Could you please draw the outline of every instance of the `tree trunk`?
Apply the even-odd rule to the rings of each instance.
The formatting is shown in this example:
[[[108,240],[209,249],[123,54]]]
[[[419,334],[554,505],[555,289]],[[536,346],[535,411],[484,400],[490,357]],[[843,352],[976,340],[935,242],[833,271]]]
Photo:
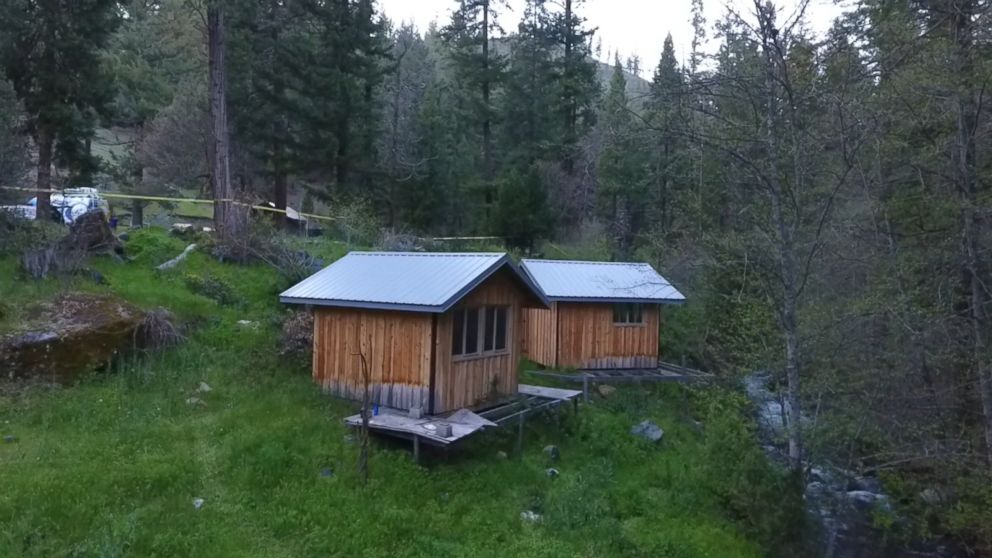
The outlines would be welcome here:
[[[574,147],[577,140],[576,136],[577,112],[575,93],[572,89],[572,80],[571,76],[574,39],[572,32],[572,0],[565,0],[564,25],[564,56],[562,81],[569,88],[566,92],[566,106],[565,123],[566,135],[565,139],[566,147],[563,162],[563,168],[568,176],[574,172]]]
[[[800,353],[797,311],[799,284],[794,230],[786,217],[785,198],[787,194],[781,179],[776,175],[780,157],[777,133],[775,123],[779,108],[776,98],[778,94],[778,62],[774,40],[779,31],[773,27],[773,14],[755,0],[759,20],[763,54],[765,58],[765,105],[764,139],[770,171],[765,178],[766,185],[769,195],[778,253],[782,288],[779,312],[782,331],[785,343],[785,373],[787,386],[786,401],[786,411],[790,468],[796,473],[801,472],[803,451],[801,426]],[[797,163],[793,179],[798,183],[801,170]],[[795,218],[798,226],[799,220],[798,214]]]
[[[208,9],[209,92],[211,132],[210,143],[210,178],[214,201],[214,225],[220,235],[234,234],[235,223],[231,200],[232,196],[229,157],[229,136],[226,99],[226,58],[224,14],[222,8],[212,2]]]
[[[36,198],[36,220],[49,220],[51,216],[51,203],[50,199],[52,160],[54,138],[50,129],[44,125],[40,125],[38,129],[36,139],[39,151],[37,167]]]
[[[493,202],[493,186],[492,182],[494,172],[492,161],[491,116],[490,104],[491,88],[489,69],[489,31],[490,7],[489,0],[485,0],[483,4],[482,47],[483,79],[482,78],[483,118],[482,128],[483,138],[483,176],[485,183],[484,189],[485,193],[485,215],[488,221],[491,206]]]

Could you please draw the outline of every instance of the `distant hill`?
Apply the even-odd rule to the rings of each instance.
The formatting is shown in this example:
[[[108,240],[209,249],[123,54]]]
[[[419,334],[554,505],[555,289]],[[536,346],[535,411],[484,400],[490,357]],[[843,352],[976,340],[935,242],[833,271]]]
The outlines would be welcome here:
[[[628,98],[638,103],[649,93],[650,81],[644,79],[625,70],[624,74],[626,81],[626,89]],[[613,64],[597,60],[597,76],[604,91],[608,86],[613,74]]]

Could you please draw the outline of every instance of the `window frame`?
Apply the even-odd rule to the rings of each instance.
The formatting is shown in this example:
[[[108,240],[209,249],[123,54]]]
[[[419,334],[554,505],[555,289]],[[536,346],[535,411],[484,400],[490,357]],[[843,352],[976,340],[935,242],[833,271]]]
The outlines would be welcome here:
[[[460,313],[460,320],[453,314],[451,319],[452,335],[451,355],[453,360],[459,361],[493,357],[509,354],[512,331],[511,315],[512,311],[510,305],[480,305],[476,306],[466,306],[455,308],[452,313]],[[465,352],[468,329],[468,315],[472,310],[477,311],[476,352]],[[503,348],[498,348],[496,343],[498,330],[498,322],[501,311],[504,317]],[[455,324],[461,320],[462,331],[459,336],[455,331]],[[461,353],[455,353],[456,345],[455,341],[461,339]],[[487,342],[491,342],[491,349],[486,349]],[[492,322],[488,323],[491,318]]]
[[[619,327],[642,327],[646,325],[645,312],[646,305],[643,303],[614,303],[612,308],[613,314],[613,325]],[[636,321],[632,318],[636,317]]]

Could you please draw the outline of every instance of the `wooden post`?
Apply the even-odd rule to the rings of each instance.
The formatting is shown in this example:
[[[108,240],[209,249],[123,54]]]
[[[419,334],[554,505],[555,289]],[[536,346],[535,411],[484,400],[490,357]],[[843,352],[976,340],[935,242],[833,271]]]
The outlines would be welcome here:
[[[583,394],[584,402],[588,403],[589,399],[589,378],[588,374],[583,374]]]
[[[420,436],[414,435],[413,444],[413,454],[415,463],[419,465],[420,463]]]
[[[524,429],[525,419],[526,413],[522,411],[519,416],[518,430],[518,434],[516,446],[516,453],[518,458],[522,458],[522,450],[524,433]]]

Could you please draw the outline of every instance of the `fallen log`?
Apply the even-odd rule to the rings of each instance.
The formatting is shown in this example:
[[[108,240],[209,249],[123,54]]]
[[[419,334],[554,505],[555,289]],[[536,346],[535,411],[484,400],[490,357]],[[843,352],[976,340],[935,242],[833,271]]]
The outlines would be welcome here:
[[[163,263],[156,267],[156,270],[162,271],[170,269],[182,262],[192,251],[196,249],[197,245],[195,243],[189,245],[176,257]]]

